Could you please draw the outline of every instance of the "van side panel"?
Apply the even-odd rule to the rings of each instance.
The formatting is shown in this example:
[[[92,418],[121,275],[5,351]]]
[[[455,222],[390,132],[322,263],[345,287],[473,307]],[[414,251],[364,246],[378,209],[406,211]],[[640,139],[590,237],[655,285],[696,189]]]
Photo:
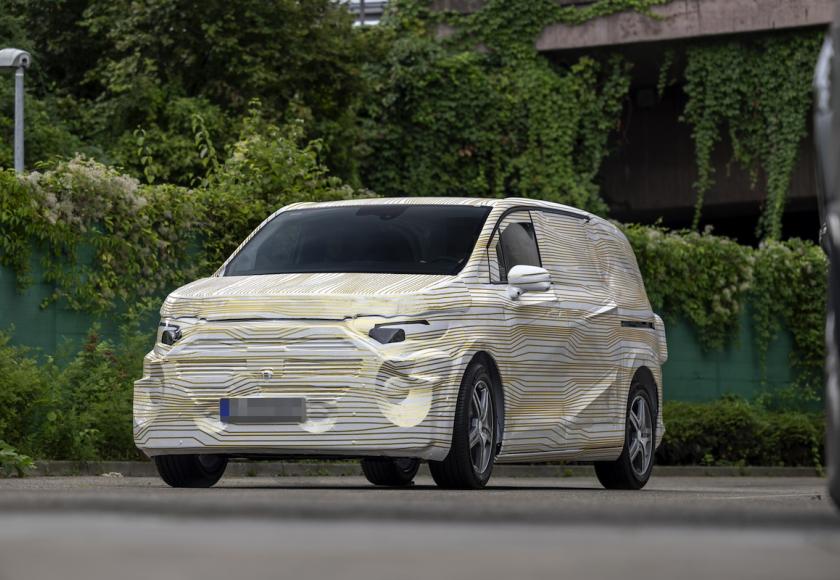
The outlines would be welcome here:
[[[664,425],[662,421],[662,407],[663,395],[661,365],[667,360],[667,349],[663,322],[652,310],[634,252],[626,237],[616,226],[601,218],[594,218],[586,225],[603,270],[608,291],[616,304],[619,327],[617,331],[622,349],[622,363],[616,390],[617,399],[626,403],[634,375],[639,368],[647,367],[653,375],[657,386],[658,409],[657,428],[657,446],[664,432]]]

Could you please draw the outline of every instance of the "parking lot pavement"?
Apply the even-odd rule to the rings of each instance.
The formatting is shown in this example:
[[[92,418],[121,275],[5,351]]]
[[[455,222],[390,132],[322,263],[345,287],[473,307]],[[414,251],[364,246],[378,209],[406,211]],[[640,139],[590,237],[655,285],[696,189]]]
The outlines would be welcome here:
[[[690,477],[653,478],[642,492],[604,490],[594,478],[493,478],[489,487],[480,492],[440,490],[429,477],[419,477],[415,486],[405,489],[377,489],[358,477],[322,477],[225,478],[213,489],[170,489],[157,478],[111,478],[102,476],[10,479],[0,480],[0,509],[35,511],[103,511],[165,515],[272,517],[393,520],[494,521],[553,524],[574,522],[624,525],[655,524],[677,525],[710,523],[716,526],[766,525],[837,529],[840,522],[825,491],[826,480],[817,478]]]
[[[223,480],[217,489],[179,490],[164,487],[157,479],[87,477],[0,480],[0,580],[60,576],[64,578],[229,578],[245,574],[283,578],[499,578],[725,578],[798,579],[840,577],[840,517],[825,495],[825,480],[813,478],[654,478],[643,492],[606,492],[591,478],[533,479],[494,479],[490,488],[480,492],[438,490],[424,477],[411,489],[376,489],[359,478],[248,478]]]

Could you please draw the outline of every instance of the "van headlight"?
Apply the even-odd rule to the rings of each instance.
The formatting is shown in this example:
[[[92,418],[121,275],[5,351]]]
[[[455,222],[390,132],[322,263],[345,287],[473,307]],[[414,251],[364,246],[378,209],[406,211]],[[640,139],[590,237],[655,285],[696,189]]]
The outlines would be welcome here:
[[[375,325],[368,333],[368,335],[375,340],[383,344],[388,344],[393,343],[402,342],[406,339],[405,329],[401,326],[394,324],[392,325],[387,324],[383,325]]]
[[[365,334],[379,343],[384,345],[402,342],[407,340],[418,339],[422,340],[428,338],[429,332],[436,328],[439,324],[420,319],[400,320],[389,320],[384,317],[359,317],[350,324],[357,332]]]

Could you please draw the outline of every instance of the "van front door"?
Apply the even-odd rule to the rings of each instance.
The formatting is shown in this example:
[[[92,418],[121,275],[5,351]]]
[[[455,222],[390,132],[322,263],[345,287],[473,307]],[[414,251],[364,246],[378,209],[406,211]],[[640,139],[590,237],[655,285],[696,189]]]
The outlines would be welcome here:
[[[505,322],[496,338],[501,347],[497,359],[505,384],[505,434],[501,456],[517,456],[544,452],[559,445],[559,440],[552,440],[556,416],[560,411],[553,389],[553,378],[560,352],[554,334],[558,316],[558,301],[553,289],[531,291],[512,297],[508,291],[507,275],[514,266],[522,265],[542,267],[535,226],[529,210],[517,210],[504,215],[497,225],[488,248],[491,287],[502,309]]]

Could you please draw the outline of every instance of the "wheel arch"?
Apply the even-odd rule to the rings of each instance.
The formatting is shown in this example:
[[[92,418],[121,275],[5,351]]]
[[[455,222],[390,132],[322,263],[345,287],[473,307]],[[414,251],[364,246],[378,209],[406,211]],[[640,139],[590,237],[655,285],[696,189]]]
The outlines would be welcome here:
[[[656,436],[655,447],[658,448],[662,441],[666,428],[664,423],[663,408],[664,401],[660,387],[656,380],[656,377],[650,367],[643,364],[636,369],[632,381],[630,385],[641,384],[648,388],[656,406],[655,420],[656,428],[655,432]]]
[[[632,385],[641,384],[651,389],[655,400],[657,401],[657,406],[659,403],[659,389],[652,371],[648,366],[642,365],[636,369],[631,382]]]

